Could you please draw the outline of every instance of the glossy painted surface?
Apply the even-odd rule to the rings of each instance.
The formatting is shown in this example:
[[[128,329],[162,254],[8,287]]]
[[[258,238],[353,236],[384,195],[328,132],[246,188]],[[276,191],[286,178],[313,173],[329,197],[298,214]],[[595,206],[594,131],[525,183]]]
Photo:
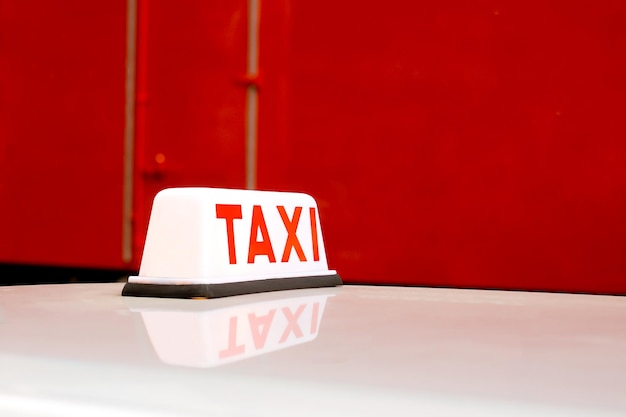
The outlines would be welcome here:
[[[120,297],[122,284],[77,284],[60,286],[0,287],[0,414],[4,416],[97,415],[150,416],[258,416],[395,415],[547,415],[623,415],[626,411],[626,331],[626,299],[621,297],[470,290],[345,286],[341,288],[288,291],[210,300],[176,300]]]

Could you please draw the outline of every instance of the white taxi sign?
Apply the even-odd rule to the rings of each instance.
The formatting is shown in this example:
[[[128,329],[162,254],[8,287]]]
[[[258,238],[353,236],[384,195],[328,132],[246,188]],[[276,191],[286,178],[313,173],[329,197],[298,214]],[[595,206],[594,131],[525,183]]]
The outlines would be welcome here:
[[[336,271],[328,269],[317,204],[310,195],[295,193],[206,188],[170,188],[159,192],[154,199],[139,275],[130,277],[122,295],[176,297],[214,297],[286,289],[333,286],[342,284]]]

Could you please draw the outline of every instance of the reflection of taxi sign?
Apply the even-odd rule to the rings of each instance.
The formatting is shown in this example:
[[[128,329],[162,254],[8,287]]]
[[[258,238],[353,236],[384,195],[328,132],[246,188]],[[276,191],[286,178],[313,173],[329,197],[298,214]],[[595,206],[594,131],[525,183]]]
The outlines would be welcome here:
[[[122,295],[174,297],[217,297],[275,290],[333,286],[342,284],[336,271],[328,269],[316,202],[307,194],[206,188],[173,188],[160,191],[155,198],[150,219],[139,275],[130,277]]]
[[[172,310],[149,308],[131,309],[135,312],[140,312],[152,345],[159,358],[167,364],[197,367],[211,367],[233,362],[298,345],[314,340],[318,334],[326,302],[330,294],[318,294],[310,296],[304,296],[223,307],[206,311],[196,311],[192,309]]]

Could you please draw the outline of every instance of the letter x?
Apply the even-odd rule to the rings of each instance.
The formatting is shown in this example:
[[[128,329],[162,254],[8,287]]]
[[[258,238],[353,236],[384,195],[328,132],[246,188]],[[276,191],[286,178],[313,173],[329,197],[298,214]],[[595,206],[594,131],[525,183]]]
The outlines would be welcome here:
[[[280,339],[279,343],[284,343],[292,332],[293,332],[296,338],[299,338],[303,336],[303,333],[298,323],[298,319],[304,310],[307,304],[301,304],[298,308],[294,314],[287,306],[281,309],[287,320],[287,325]]]
[[[297,229],[302,210],[302,207],[295,207],[293,216],[291,220],[289,218],[284,207],[285,206],[277,206],[280,215],[288,234],[282,257],[281,262],[288,262],[291,253],[291,249],[294,248],[300,261],[307,261],[304,253],[296,234]]]

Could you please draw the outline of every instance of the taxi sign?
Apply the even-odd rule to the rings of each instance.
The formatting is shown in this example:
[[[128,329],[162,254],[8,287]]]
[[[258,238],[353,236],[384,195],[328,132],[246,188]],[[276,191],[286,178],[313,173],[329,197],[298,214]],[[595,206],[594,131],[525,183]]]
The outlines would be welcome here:
[[[287,289],[336,286],[343,284],[336,271],[328,269],[317,204],[311,196],[300,193],[204,188],[170,188],[159,192],[154,199],[139,274],[130,277],[121,294],[133,296],[152,296],[186,298],[201,297],[208,298]]]

